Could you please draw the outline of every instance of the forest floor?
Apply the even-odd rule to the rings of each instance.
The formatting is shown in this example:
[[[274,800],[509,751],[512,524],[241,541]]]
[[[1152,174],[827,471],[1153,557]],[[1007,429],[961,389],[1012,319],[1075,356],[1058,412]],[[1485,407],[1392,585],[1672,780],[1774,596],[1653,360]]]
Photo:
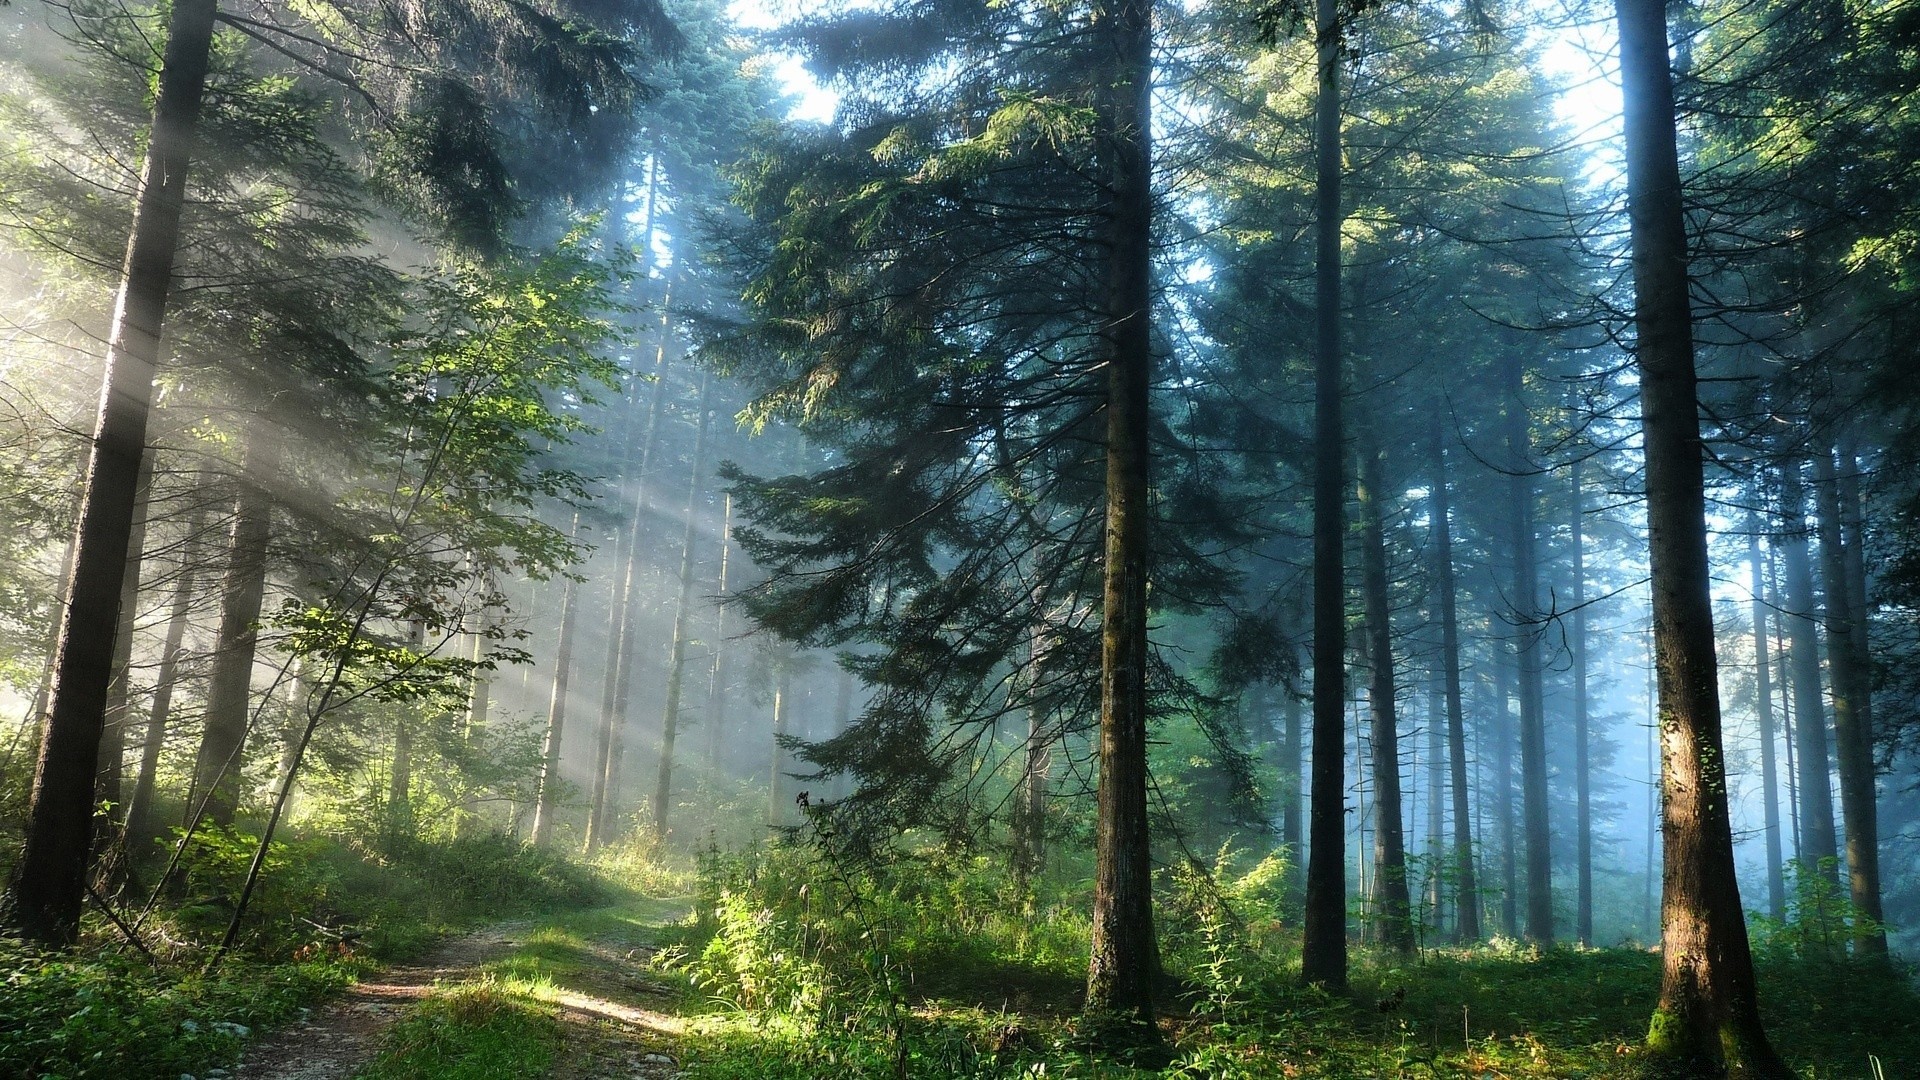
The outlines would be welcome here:
[[[1018,963],[983,955],[928,955],[903,995],[845,998],[859,983],[834,979],[832,1022],[803,1022],[777,1009],[733,1006],[690,957],[704,939],[685,922],[689,901],[628,896],[615,903],[502,922],[447,939],[413,963],[384,968],[251,1045],[233,1070],[206,1070],[197,1080],[532,1080],[859,1080],[870,1077],[1021,1080],[1271,1080],[1456,1077],[1474,1080],[1610,1080],[1635,1075],[1632,1061],[1657,984],[1658,957],[1639,950],[1553,950],[1541,955],[1511,946],[1435,954],[1408,968],[1362,967],[1351,999],[1295,990],[1216,1007],[1190,996],[1162,1023],[1167,1045],[1142,1057],[1089,1045],[1075,1029],[1079,985],[1066,964]],[[1795,964],[1767,977],[1775,1040],[1807,1078],[1870,1077],[1877,1053],[1887,1076],[1908,1076],[1920,1056],[1920,1010],[1909,975]],[[811,950],[756,937],[768,950],[737,940],[725,963],[766,1002],[813,1000],[789,969]]]
[[[679,1075],[677,1041],[685,1022],[674,1012],[683,988],[648,979],[645,963],[659,929],[687,913],[682,901],[649,900],[537,919],[506,921],[449,939],[417,961],[379,970],[299,1020],[255,1042],[232,1071],[210,1070],[209,1080],[228,1075],[249,1080],[346,1080],[352,1078],[546,1076],[562,1080],[666,1080]]]

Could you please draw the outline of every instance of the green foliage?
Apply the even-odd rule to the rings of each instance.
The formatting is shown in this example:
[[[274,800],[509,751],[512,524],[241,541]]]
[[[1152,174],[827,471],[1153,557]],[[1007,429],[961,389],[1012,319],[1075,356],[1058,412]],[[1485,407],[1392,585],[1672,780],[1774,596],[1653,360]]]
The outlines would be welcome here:
[[[510,1080],[543,1075],[561,1043],[561,1030],[552,1009],[489,979],[435,992],[387,1031],[381,1056],[357,1075],[364,1080]]]
[[[1788,911],[1783,922],[1755,913],[1748,917],[1754,953],[1760,956],[1783,961],[1813,958],[1833,961],[1842,955],[1852,937],[1873,927],[1872,920],[1853,905],[1849,892],[1838,883],[1839,861],[1827,857],[1815,868],[1798,859],[1789,860],[1785,868],[1789,885]]]
[[[359,966],[351,960],[332,958],[271,966],[242,960],[228,964],[216,979],[203,979],[187,968],[149,966],[137,959],[112,954],[51,956],[0,938],[0,1060],[0,1076],[70,1080],[181,1075],[229,1059],[254,1027],[287,1022],[308,1002],[351,981]]]

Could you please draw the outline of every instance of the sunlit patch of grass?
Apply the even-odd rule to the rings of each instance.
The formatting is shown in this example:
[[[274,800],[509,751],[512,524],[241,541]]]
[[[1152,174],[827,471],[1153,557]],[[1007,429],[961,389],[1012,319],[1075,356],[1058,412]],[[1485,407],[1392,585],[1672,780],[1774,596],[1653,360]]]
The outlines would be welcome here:
[[[375,1061],[355,1075],[361,1080],[516,1080],[544,1073],[561,1043],[561,1029],[553,1009],[537,1001],[530,985],[516,985],[485,978],[475,982],[438,990],[412,1009],[384,1035],[384,1048]]]

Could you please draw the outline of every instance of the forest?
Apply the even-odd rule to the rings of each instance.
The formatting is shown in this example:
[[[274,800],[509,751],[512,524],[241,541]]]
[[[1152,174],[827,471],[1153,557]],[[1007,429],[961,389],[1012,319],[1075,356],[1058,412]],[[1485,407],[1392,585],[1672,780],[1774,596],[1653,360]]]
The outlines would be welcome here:
[[[1920,1076],[1920,3],[1905,0],[251,0],[0,0],[0,1078],[482,1080],[1646,1078],[1873,1080]]]

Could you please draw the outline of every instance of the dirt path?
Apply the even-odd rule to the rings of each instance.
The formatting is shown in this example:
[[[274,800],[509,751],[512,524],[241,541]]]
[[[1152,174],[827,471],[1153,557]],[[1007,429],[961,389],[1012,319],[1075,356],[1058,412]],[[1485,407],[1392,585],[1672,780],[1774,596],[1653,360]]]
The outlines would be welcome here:
[[[344,995],[317,1008],[309,1017],[273,1032],[249,1048],[231,1075],[248,1080],[343,1080],[372,1058],[378,1049],[378,1037],[408,1005],[426,995],[436,981],[454,981],[471,976],[479,966],[503,955],[516,943],[515,933],[524,931],[532,924],[515,922],[500,924],[443,942],[419,962],[387,968],[350,988]]]
[[[681,1074],[677,1051],[685,1020],[673,1012],[678,990],[649,976],[644,963],[652,950],[648,928],[685,910],[669,901],[620,934],[588,937],[572,958],[565,981],[546,997],[564,1028],[562,1050],[549,1075],[556,1080],[673,1080]],[[272,1033],[250,1047],[231,1073],[210,1073],[209,1080],[225,1075],[246,1080],[346,1080],[379,1053],[382,1034],[412,1005],[440,985],[474,979],[485,965],[507,958],[541,930],[536,922],[515,920],[446,941],[420,961],[379,971],[302,1020]]]

